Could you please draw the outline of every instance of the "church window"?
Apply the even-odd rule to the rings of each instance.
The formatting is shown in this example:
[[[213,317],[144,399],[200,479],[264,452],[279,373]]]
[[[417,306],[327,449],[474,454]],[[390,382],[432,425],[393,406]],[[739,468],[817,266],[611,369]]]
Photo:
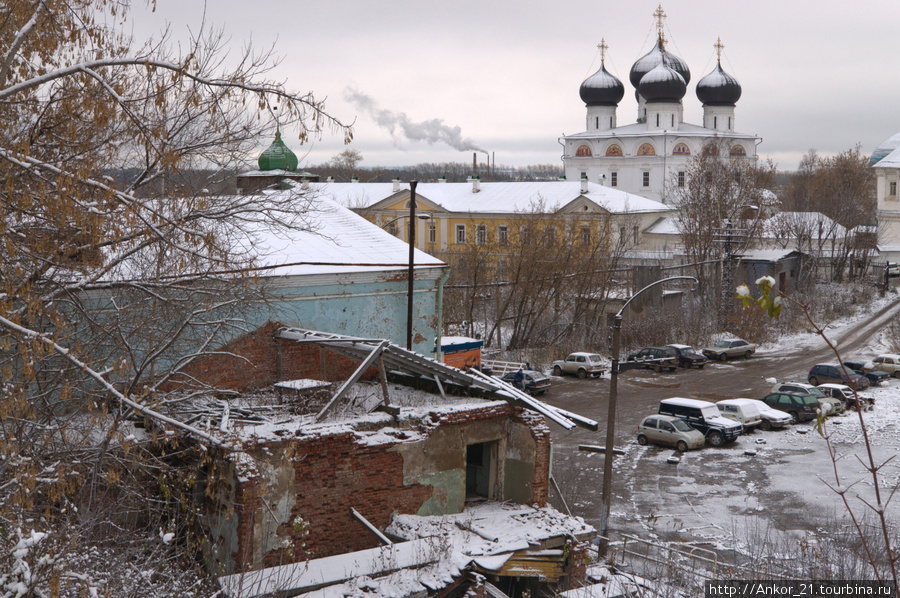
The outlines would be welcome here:
[[[660,125],[660,116],[658,112],[656,115],[656,126],[659,127]]]
[[[606,156],[611,157],[620,157],[624,154],[620,146],[616,144],[612,144],[607,148],[606,152]]]
[[[487,240],[487,227],[483,224],[479,224],[476,229],[476,244],[482,245],[486,244]]]
[[[891,182],[890,185],[890,195],[892,196],[896,196],[897,194],[897,182]]]
[[[592,152],[591,148],[587,145],[582,145],[577,148],[576,153],[576,157],[592,157]]]
[[[548,247],[553,247],[556,243],[556,228],[553,226],[546,226],[544,229],[544,245]]]
[[[434,224],[430,224],[428,230],[428,239],[429,243],[435,243],[436,241],[436,227]]]
[[[466,224],[456,224],[456,244],[466,244]]]
[[[642,156],[656,156],[655,151],[653,146],[649,143],[643,143],[638,150],[637,155]]]
[[[612,128],[613,128],[613,118],[614,117],[610,116],[609,127]]]
[[[588,248],[591,244],[591,228],[584,226],[586,227],[581,227],[580,231],[581,245]]]
[[[714,116],[713,123],[713,128],[716,129],[717,127],[717,117]]]
[[[643,187],[649,187],[650,185],[650,172],[645,170],[642,174]]]
[[[732,126],[731,123],[731,117],[728,117],[728,128],[730,131]]]
[[[684,143],[679,143],[675,145],[672,151],[672,155],[680,155],[687,156],[691,154],[689,147]]]
[[[671,126],[674,127],[674,114],[672,114],[671,117]]]
[[[611,187],[617,187],[617,176],[617,172],[614,171],[610,173],[610,183]]]
[[[396,222],[391,222],[387,227],[387,232],[393,236],[397,236],[397,229]]]
[[[683,171],[678,171],[677,176],[677,186],[681,188],[685,187],[685,172]]]
[[[634,225],[633,230],[633,241],[635,245],[637,245],[639,241],[639,227]]]
[[[595,128],[598,129],[599,129],[599,117],[596,117],[595,120]]]
[[[746,151],[742,145],[736,145],[731,148],[730,154],[733,156],[746,156]]]
[[[497,229],[498,240],[498,244],[503,245],[507,245],[509,236],[508,233],[508,226],[504,225],[500,225]]]

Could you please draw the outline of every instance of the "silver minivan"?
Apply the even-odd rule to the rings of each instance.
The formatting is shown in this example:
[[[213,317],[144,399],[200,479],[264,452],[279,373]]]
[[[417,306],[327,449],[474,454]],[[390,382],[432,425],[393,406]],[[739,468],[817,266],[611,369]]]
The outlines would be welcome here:
[[[705,438],[703,434],[692,427],[682,419],[674,416],[660,415],[646,417],[639,426],[637,439],[639,444],[644,445],[651,443],[672,446],[679,452],[684,452],[690,449],[702,448],[705,443]]]

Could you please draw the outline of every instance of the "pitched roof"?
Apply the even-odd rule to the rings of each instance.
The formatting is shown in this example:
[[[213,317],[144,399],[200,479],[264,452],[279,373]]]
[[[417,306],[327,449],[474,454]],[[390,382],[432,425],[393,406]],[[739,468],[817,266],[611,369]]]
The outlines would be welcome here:
[[[306,192],[307,207],[302,217],[303,229],[274,229],[267,227],[257,227],[242,240],[258,266],[266,269],[268,274],[281,276],[403,270],[408,267],[409,245],[322,194],[317,194],[312,188]],[[416,268],[445,267],[444,262],[416,248],[414,258]]]
[[[473,192],[473,182],[455,183],[418,183],[416,194],[418,198],[451,213],[527,213],[532,212],[551,213],[563,208],[578,198],[583,197],[613,214],[660,212],[669,212],[675,208],[653,200],[594,183],[588,183],[588,193],[581,193],[581,182],[559,181],[543,182],[479,182],[479,192]],[[368,208],[398,193],[407,193],[410,189],[407,183],[401,184],[398,192],[393,191],[393,183],[310,183],[310,188],[342,205],[352,209]]]

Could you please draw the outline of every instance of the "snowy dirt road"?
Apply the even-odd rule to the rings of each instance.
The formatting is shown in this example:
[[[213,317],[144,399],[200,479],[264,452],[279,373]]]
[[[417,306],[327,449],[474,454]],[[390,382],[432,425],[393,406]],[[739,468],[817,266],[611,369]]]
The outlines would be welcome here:
[[[610,532],[739,548],[753,542],[753,536],[778,530],[790,537],[843,532],[834,519],[843,520],[846,512],[837,494],[830,487],[838,484],[825,441],[809,422],[770,432],[755,431],[724,447],[687,452],[675,466],[666,461],[675,451],[664,447],[640,446],[635,441],[635,431],[642,418],[655,412],[661,399],[679,396],[715,401],[737,397],[762,398],[772,386],[771,379],[805,381],[809,367],[818,362],[835,362],[834,356],[820,338],[805,334],[762,349],[754,358],[710,363],[701,370],[679,370],[670,374],[636,370],[620,374],[615,445],[626,453],[615,460]],[[573,511],[598,528],[604,455],[579,451],[578,444],[604,445],[610,379],[583,380],[553,377],[554,386],[544,400],[600,421],[600,431],[552,429],[554,448],[553,474]],[[825,428],[841,458],[837,469],[841,487],[853,485],[848,494],[860,512],[865,510],[857,496],[874,500],[873,482],[856,456],[865,457],[857,413],[853,411],[830,419]],[[889,347],[886,326],[900,317],[900,302],[886,302],[856,322],[837,324],[829,333],[845,356],[873,357]],[[876,408],[863,414],[879,462],[900,453],[900,380],[891,379],[886,386],[870,389],[862,393],[876,399]],[[886,465],[881,475],[885,486],[892,488],[900,482],[900,458]],[[900,520],[900,504],[890,504],[887,511]]]

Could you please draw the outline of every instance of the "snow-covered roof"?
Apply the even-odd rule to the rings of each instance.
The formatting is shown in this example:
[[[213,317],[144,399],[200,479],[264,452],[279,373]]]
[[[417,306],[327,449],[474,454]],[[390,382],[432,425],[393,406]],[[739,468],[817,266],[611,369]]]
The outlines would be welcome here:
[[[786,258],[793,254],[802,254],[795,249],[766,249],[764,250],[749,250],[741,253],[740,258],[743,261],[755,261],[776,262]]]
[[[675,217],[661,217],[644,231],[645,233],[674,235],[680,235],[681,233],[678,227],[678,219]]]
[[[312,188],[306,192],[309,203],[303,218],[305,230],[258,228],[243,240],[258,266],[264,268],[266,274],[278,276],[390,271],[408,268],[409,245],[322,194],[317,194]],[[414,258],[416,268],[445,267],[444,262],[416,248]]]
[[[874,149],[869,162],[870,166],[881,166],[880,162],[900,147],[900,133],[896,133],[881,143]]]
[[[900,147],[896,147],[882,158],[876,162],[870,162],[875,168],[900,168]],[[896,136],[898,139],[898,143],[900,143],[900,133]],[[875,160],[875,153],[871,159]]]
[[[614,214],[660,212],[668,212],[674,209],[663,203],[594,183],[588,183],[588,192],[581,193],[581,181],[550,181],[546,182],[480,182],[476,193],[472,182],[454,183],[419,183],[416,190],[417,198],[452,213],[528,213],[540,208],[545,213],[557,211],[581,196]],[[393,183],[310,183],[309,187],[341,205],[354,209],[367,208],[397,193]],[[400,192],[409,192],[409,185],[405,183],[400,185]]]
[[[846,236],[847,229],[821,212],[782,212],[775,214],[762,224],[762,235],[766,237],[775,237],[796,236],[796,233],[815,234],[821,233],[829,238],[842,238]]]

